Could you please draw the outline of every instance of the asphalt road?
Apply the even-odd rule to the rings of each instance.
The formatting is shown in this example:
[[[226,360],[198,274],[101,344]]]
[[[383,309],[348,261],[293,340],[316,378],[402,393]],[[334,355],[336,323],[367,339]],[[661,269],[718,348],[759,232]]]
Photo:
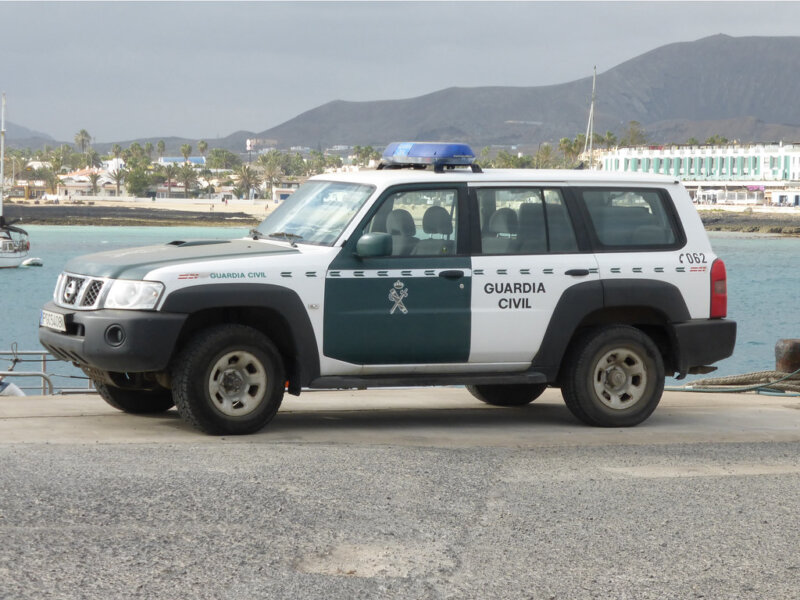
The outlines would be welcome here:
[[[797,398],[668,393],[649,421],[633,429],[594,429],[575,424],[553,389],[524,409],[497,409],[479,404],[462,389],[313,393],[288,399],[273,423],[260,434],[239,438],[215,438],[194,432],[172,412],[155,418],[119,414],[95,396],[0,398],[0,598],[371,598],[759,598],[800,598],[800,402]]]

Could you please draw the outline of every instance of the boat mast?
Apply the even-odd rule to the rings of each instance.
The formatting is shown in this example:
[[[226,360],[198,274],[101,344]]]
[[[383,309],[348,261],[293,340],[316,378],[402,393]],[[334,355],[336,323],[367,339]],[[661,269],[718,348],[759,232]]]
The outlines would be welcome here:
[[[3,91],[2,96],[2,106],[0,110],[0,220],[3,216],[3,209],[4,187],[5,180],[4,167],[5,133],[6,133],[5,124],[5,115],[6,101],[5,94]]]
[[[596,95],[596,67],[594,65],[591,101],[584,148],[583,151],[585,155],[588,151],[589,161],[589,168],[593,168],[593,143],[594,111]]]

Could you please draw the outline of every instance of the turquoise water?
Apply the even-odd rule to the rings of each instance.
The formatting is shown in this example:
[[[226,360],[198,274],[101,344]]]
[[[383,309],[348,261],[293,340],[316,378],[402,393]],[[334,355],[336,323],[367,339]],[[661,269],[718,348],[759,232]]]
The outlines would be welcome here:
[[[800,282],[794,260],[800,256],[800,239],[740,234],[711,234],[712,243],[717,254],[725,260],[728,274],[728,316],[738,322],[737,345],[733,357],[719,363],[719,374],[726,375],[774,368],[774,345],[779,338],[800,338],[800,320],[795,313]],[[40,350],[37,333],[40,308],[51,298],[56,279],[67,260],[75,256],[103,250],[141,245],[164,243],[177,239],[232,238],[244,236],[248,230],[241,228],[172,227],[106,227],[28,226],[32,247],[30,255],[43,258],[44,267],[0,270],[2,301],[0,305],[0,350],[9,350],[13,341],[17,342],[20,350]],[[8,366],[0,361],[0,371]]]

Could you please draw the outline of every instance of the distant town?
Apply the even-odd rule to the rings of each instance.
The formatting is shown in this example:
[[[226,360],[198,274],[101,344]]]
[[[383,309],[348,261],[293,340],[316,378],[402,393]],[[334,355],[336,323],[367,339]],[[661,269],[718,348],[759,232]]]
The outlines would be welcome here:
[[[82,203],[98,199],[149,198],[153,199],[192,198],[222,202],[235,199],[278,201],[286,199],[308,176],[376,167],[383,148],[343,145],[314,149],[303,147],[277,148],[275,140],[251,138],[239,154],[223,148],[211,148],[204,140],[180,146],[180,155],[167,155],[165,142],[131,143],[126,149],[115,143],[104,156],[92,148],[90,133],[84,129],[75,134],[74,145],[44,146],[41,150],[17,149],[6,151],[4,191],[7,202]],[[697,203],[800,206],[800,144],[740,144],[715,135],[702,142],[692,138],[683,144],[649,145],[643,127],[633,120],[620,140],[614,133],[594,134],[588,144],[585,134],[561,139],[557,145],[542,143],[533,154],[525,154],[514,147],[483,147],[475,160],[485,168],[540,168],[545,169],[588,168],[616,172],[663,174],[682,179]]]

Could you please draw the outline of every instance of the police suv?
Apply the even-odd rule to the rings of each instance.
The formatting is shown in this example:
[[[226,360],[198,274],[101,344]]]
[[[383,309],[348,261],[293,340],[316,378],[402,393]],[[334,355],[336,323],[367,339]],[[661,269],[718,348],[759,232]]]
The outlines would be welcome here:
[[[210,434],[245,434],[260,430],[276,415],[285,391],[297,395],[304,388],[463,385],[479,400],[498,406],[521,406],[534,400],[549,386],[560,388],[567,407],[580,421],[597,426],[634,426],[649,417],[661,398],[665,376],[704,372],[733,352],[737,325],[726,318],[726,273],[724,263],[716,257],[685,188],[673,178],[572,170],[492,170],[481,172],[468,145],[397,143],[389,145],[378,170],[312,177],[243,240],[173,241],[167,244],[93,254],[71,260],[57,281],[53,300],[41,311],[40,341],[51,353],[84,369],[108,404],[130,413],[153,413],[176,407],[185,420]]]

